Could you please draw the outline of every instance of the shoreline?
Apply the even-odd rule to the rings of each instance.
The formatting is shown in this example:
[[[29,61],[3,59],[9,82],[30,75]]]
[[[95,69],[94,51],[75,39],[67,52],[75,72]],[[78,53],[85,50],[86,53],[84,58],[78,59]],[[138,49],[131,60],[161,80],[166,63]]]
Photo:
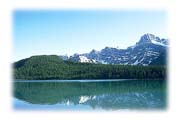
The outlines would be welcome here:
[[[146,81],[153,80],[167,80],[165,79],[92,79],[78,80],[60,80],[56,79],[50,80],[23,80],[17,79],[19,80],[15,80],[12,82],[112,82],[125,81],[140,80],[148,80]]]

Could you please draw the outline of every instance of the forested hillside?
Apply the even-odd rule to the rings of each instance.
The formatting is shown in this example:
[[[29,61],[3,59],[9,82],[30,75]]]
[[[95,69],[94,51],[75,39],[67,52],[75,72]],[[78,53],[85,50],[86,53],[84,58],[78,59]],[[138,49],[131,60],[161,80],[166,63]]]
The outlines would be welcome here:
[[[106,79],[165,79],[166,75],[166,67],[164,66],[140,66],[120,65],[111,65],[87,63],[80,63],[67,60],[63,60],[58,56],[54,55],[50,55],[46,56],[47,55],[43,55],[41,56],[33,56],[29,58],[18,61],[13,64],[14,70],[14,78],[17,79],[37,80],[54,79]]]

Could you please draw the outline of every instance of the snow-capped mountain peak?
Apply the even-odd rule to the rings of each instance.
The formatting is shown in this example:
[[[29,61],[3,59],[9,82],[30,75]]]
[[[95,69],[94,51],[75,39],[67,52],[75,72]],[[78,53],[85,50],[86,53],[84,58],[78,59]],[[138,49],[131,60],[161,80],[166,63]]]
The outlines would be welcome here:
[[[161,39],[158,37],[152,34],[146,33],[148,34],[145,34],[141,37],[139,41],[136,45],[148,44],[152,44],[150,43],[163,46],[167,46],[167,39]]]
[[[152,40],[156,40],[156,39],[155,35],[147,33],[148,34],[144,34],[140,39],[138,43],[151,43]]]

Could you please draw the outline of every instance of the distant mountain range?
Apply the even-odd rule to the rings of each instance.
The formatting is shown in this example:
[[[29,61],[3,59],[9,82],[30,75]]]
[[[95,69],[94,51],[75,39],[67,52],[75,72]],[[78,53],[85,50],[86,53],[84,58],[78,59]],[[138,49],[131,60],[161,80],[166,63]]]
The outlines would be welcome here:
[[[133,46],[131,46],[126,49],[121,49],[109,47],[105,47],[105,48],[99,51],[93,50],[91,52],[82,54],[75,54],[71,56],[61,55],[59,56],[64,60],[69,60],[77,62],[86,63],[111,64],[130,65],[141,65],[145,66],[152,65],[165,65],[166,63],[167,52],[168,44],[168,39],[161,39],[158,37],[152,34],[144,34],[137,43]]]

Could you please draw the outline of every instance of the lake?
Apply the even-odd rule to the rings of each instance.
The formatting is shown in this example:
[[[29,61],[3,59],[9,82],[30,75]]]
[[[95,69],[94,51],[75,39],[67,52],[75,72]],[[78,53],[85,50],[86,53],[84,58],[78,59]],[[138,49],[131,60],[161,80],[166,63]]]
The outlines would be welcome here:
[[[14,84],[13,93],[14,97],[13,102],[14,108],[18,110],[52,110],[75,111],[107,111],[130,110],[162,110],[166,108],[166,80],[30,80],[20,80],[12,83]]]

